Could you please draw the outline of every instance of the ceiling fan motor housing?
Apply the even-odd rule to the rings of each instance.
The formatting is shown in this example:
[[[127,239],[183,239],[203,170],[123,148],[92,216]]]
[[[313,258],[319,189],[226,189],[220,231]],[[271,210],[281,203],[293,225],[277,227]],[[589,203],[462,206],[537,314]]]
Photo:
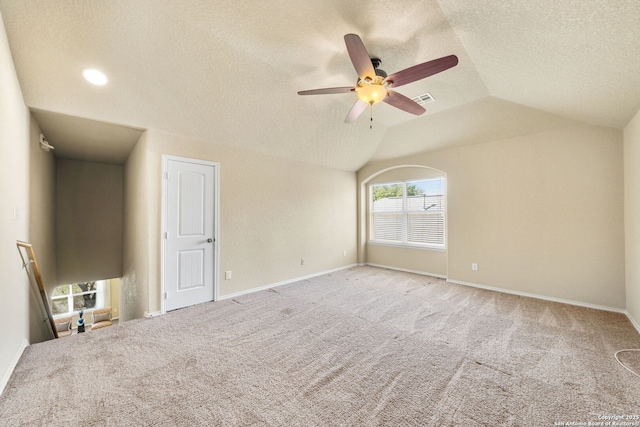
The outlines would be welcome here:
[[[375,71],[376,75],[385,78],[387,77],[387,73],[383,70],[378,68],[382,62],[381,59],[377,58],[373,57],[375,58],[371,58],[371,61]]]
[[[377,69],[376,67],[375,71],[376,75],[377,76],[385,78],[387,77],[387,73],[383,70],[381,69]]]
[[[371,58],[371,62],[373,66],[375,73],[376,78],[370,80],[368,78],[366,83],[378,84],[387,77],[387,73],[383,70],[378,68],[382,62],[381,59],[373,57],[375,58]],[[362,79],[358,78],[356,86],[360,85]]]

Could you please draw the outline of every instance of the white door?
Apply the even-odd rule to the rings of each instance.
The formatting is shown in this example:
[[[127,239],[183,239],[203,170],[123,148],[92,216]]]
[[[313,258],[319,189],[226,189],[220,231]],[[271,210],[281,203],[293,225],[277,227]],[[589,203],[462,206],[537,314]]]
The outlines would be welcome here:
[[[213,300],[215,296],[214,291],[216,234],[215,225],[215,213],[216,165],[211,163],[165,157],[165,196],[164,275],[165,302],[164,307],[166,311]]]

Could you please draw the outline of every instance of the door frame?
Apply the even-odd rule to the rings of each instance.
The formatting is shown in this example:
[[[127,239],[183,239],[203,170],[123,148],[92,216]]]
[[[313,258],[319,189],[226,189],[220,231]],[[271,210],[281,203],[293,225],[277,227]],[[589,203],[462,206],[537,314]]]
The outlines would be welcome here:
[[[219,251],[220,246],[219,233],[219,189],[220,163],[205,160],[162,154],[162,170],[161,181],[162,185],[161,208],[161,231],[160,235],[161,241],[161,272],[160,276],[161,287],[160,291],[161,307],[161,313],[165,315],[166,311],[165,297],[166,293],[166,282],[165,278],[166,272],[165,260],[166,248],[166,241],[165,234],[167,230],[168,190],[167,182],[168,176],[168,164],[170,160],[196,164],[206,166],[213,166],[214,170],[214,231],[213,235],[214,241],[214,261],[213,288],[214,292],[213,299],[216,302],[219,298],[219,260],[220,256]]]

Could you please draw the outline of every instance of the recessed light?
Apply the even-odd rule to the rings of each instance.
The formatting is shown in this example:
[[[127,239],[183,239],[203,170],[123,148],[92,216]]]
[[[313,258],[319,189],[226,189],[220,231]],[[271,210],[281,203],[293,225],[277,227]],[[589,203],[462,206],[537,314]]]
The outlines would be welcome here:
[[[89,82],[95,85],[100,85],[98,86],[104,85],[108,82],[108,78],[104,73],[96,69],[83,69],[82,73],[85,79]]]

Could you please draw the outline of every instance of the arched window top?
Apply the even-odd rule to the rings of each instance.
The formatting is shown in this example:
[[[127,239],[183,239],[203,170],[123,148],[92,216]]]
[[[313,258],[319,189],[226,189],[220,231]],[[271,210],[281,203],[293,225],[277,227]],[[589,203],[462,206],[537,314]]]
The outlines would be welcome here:
[[[408,166],[404,167],[394,168],[380,172],[369,178],[367,182],[369,184],[385,183],[401,181],[414,181],[427,180],[437,178],[445,178],[446,174],[443,172],[436,169],[425,167]]]
[[[440,170],[429,166],[419,165],[408,165],[402,165],[392,166],[375,172],[362,180],[362,185],[366,185],[374,183],[397,181],[414,180],[427,179],[437,177],[442,177],[446,178],[446,172]]]

